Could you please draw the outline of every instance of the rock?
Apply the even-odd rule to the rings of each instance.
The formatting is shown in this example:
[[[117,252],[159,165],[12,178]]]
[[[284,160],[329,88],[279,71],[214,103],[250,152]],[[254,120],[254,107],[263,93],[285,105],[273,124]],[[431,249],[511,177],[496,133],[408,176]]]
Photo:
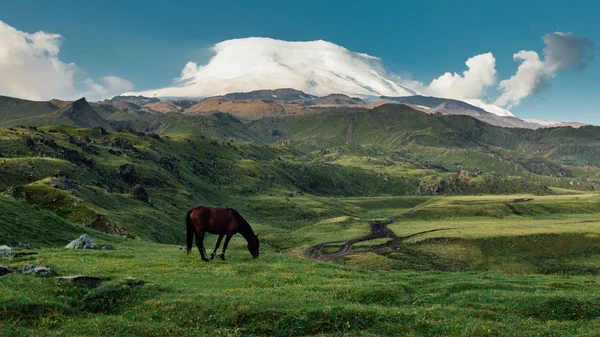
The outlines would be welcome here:
[[[13,252],[11,247],[5,245],[1,245],[3,246],[0,246],[0,258],[11,258],[15,257],[15,253]]]
[[[98,285],[103,281],[101,278],[85,275],[74,275],[70,276],[66,276],[56,277],[57,280],[62,281],[68,281],[76,283],[79,283],[87,287],[94,287]]]
[[[29,249],[32,249],[32,245],[27,243],[19,242],[18,245],[18,247]]]
[[[163,157],[159,159],[157,163],[162,167],[173,175],[175,176],[179,176],[179,172],[178,168],[176,164],[176,159],[171,157]]]
[[[134,172],[134,166],[130,164],[123,164],[117,168],[116,174],[124,181],[131,184],[135,181]]]
[[[104,128],[100,127],[94,127],[93,130],[98,132],[102,135],[106,135],[107,133],[107,132]]]
[[[131,287],[140,286],[142,286],[146,284],[146,282],[130,276],[124,279],[125,286],[126,285],[127,285]]]
[[[103,216],[98,215],[95,221],[94,221],[87,226],[96,230],[110,234],[117,235],[126,235],[127,233],[125,230],[116,224],[113,223],[109,220]]]
[[[134,199],[139,200],[146,203],[149,201],[149,197],[147,191],[140,185],[136,185],[132,188],[131,192]]]
[[[3,276],[8,274],[11,273],[15,272],[15,270],[7,267],[8,266],[0,266],[0,276]]]
[[[87,235],[88,234],[82,234],[78,239],[74,240],[68,244],[65,248],[74,249],[94,249],[94,244],[95,244],[94,240]]]
[[[102,245],[102,250],[114,250],[116,249],[112,246],[108,245],[104,245],[103,247]]]
[[[25,146],[26,144],[27,148],[32,149],[34,148],[34,142],[32,138],[30,137],[26,137],[25,140]]]
[[[24,274],[32,274],[36,275],[43,276],[49,275],[54,273],[54,271],[50,268],[44,266],[40,266],[33,264],[20,268],[20,270],[19,271]]]
[[[469,171],[467,171],[461,170],[460,175],[459,173],[458,179],[462,181],[469,181],[471,179],[471,175],[470,175]]]

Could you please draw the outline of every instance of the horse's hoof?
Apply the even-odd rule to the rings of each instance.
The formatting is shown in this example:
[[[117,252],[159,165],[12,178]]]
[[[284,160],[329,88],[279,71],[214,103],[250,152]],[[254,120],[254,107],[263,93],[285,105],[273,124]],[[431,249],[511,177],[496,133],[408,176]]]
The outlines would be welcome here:
[[[225,260],[225,255],[224,254],[220,254],[219,256],[224,262]]]
[[[213,260],[217,259],[217,254],[213,252],[211,255],[211,260]]]
[[[206,262],[209,262],[212,261],[206,258],[202,258],[202,260]]]

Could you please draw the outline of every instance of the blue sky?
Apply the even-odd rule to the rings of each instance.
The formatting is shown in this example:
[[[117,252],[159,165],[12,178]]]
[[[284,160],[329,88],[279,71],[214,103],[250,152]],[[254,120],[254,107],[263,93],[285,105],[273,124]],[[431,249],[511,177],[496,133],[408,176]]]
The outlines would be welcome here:
[[[91,79],[111,74],[129,80],[140,90],[167,86],[178,76],[187,61],[205,64],[212,55],[209,48],[216,43],[227,39],[257,36],[293,41],[326,40],[355,51],[380,57],[388,71],[426,83],[448,71],[461,73],[466,70],[465,61],[474,55],[490,52],[495,56],[498,79],[506,79],[515,73],[519,64],[513,60],[513,54],[521,50],[533,50],[541,55],[545,45],[542,36],[556,31],[570,32],[600,44],[600,21],[596,18],[600,10],[600,2],[584,1],[299,1],[75,1],[21,0],[0,2],[0,20],[21,31],[30,33],[44,31],[59,34],[64,38],[59,56],[62,62],[77,64]],[[525,99],[511,111],[521,117],[580,121],[600,124],[600,68],[595,61],[582,71],[566,70],[557,72],[545,89]],[[492,88],[490,95],[498,94]]]

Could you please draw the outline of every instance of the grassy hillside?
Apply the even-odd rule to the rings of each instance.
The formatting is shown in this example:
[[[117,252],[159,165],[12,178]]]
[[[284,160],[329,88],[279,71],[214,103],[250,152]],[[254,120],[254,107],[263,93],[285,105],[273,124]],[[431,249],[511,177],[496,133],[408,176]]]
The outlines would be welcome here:
[[[463,170],[521,177],[550,186],[590,190],[598,187],[600,148],[599,127],[563,128],[532,130],[496,127],[467,116],[428,115],[403,105],[392,105],[388,104],[372,109],[334,109],[301,116],[282,116],[274,118],[264,118],[244,124],[226,113],[207,116],[189,116],[178,114],[156,115],[130,112],[111,115],[111,122],[116,125],[164,134],[183,133],[202,135],[215,139],[251,142],[256,144],[288,146],[301,152],[326,151],[364,157],[377,156],[423,168],[459,172]]]
[[[373,109],[336,109],[310,115],[270,118],[244,123],[227,114],[196,116],[104,110],[117,133],[102,127],[80,128],[62,125],[0,128],[0,244],[32,243],[32,254],[0,262],[14,269],[33,263],[51,267],[59,275],[87,274],[105,279],[101,285],[90,288],[54,279],[14,273],[0,277],[0,322],[0,336],[57,334],[62,335],[147,336],[151,335],[330,336],[422,335],[473,336],[508,335],[528,336],[589,335],[600,328],[597,276],[600,271],[600,208],[597,128],[529,130],[495,128],[468,117],[429,115],[396,104]],[[252,260],[241,237],[232,239],[226,262],[201,263],[196,250],[188,257],[180,247],[184,242],[184,217],[189,208],[200,205],[235,208],[248,220],[261,239],[261,257]],[[84,233],[116,250],[74,251],[63,249],[65,244]],[[68,117],[67,125],[100,120],[85,107],[75,109],[67,103],[57,111]],[[209,253],[217,239],[210,234],[205,241]],[[45,124],[63,120],[33,118]]]
[[[108,130],[113,130],[112,125],[92,108],[84,98],[71,102],[54,101],[57,103],[60,102],[60,106],[49,102],[32,102],[15,99],[0,97],[0,126],[4,127],[17,126],[24,126],[35,127],[49,125],[68,125],[78,127],[101,127]]]
[[[512,335],[527,336],[571,336],[588,335],[600,328],[597,275],[600,270],[600,233],[597,227],[598,196],[592,195],[540,197],[528,195],[478,197],[425,197],[345,198],[341,200],[356,216],[329,218],[286,234],[259,222],[252,223],[264,237],[260,259],[252,259],[242,238],[233,238],[227,261],[203,263],[195,252],[189,257],[176,246],[90,234],[103,243],[114,245],[115,251],[73,251],[56,248],[34,250],[37,254],[10,260],[8,264],[14,268],[33,263],[49,266],[60,275],[86,274],[106,279],[100,286],[90,288],[49,278],[15,274],[0,277],[0,319],[11,324],[0,325],[0,334],[7,336],[49,334],[118,336],[179,335],[301,336],[430,335],[465,336]],[[300,253],[313,245],[334,240],[339,242],[327,244],[327,249],[334,252],[343,241],[368,233],[368,222],[390,214],[400,215],[396,222],[388,225],[400,238],[414,235],[389,252],[380,249],[390,238],[355,243],[348,255],[332,260],[338,264],[309,260]],[[535,204],[529,207],[535,210],[545,207],[545,212],[517,215],[500,210],[503,220],[490,213],[495,207],[478,214],[469,209],[486,204]],[[418,214],[429,208],[436,208],[434,220]],[[24,205],[5,198],[0,199],[15,209]],[[279,251],[286,245],[295,247],[289,255]],[[271,217],[284,219],[281,211],[273,211]],[[210,250],[216,238],[209,236],[208,246]],[[50,229],[65,225],[49,222]],[[418,233],[448,228],[437,232]]]
[[[303,226],[306,220],[317,220],[328,216],[351,215],[350,211],[335,201],[336,197],[360,196],[515,193],[554,194],[545,185],[520,178],[484,173],[468,176],[441,170],[418,168],[418,164],[403,160],[389,161],[388,156],[378,156],[361,163],[356,154],[369,150],[349,147],[345,150],[306,153],[289,146],[263,146],[244,142],[211,140],[205,137],[176,135],[162,136],[132,132],[106,132],[101,129],[76,129],[64,126],[35,129],[0,129],[1,145],[0,188],[15,198],[27,201],[73,222],[109,232],[162,242],[179,242],[183,234],[181,222],[188,209],[197,205],[228,206],[236,207],[250,218],[264,220],[266,224],[290,229]],[[283,209],[286,221],[282,224],[266,215],[275,209]],[[135,189],[147,192],[147,200],[134,197]]]
[[[56,111],[59,107],[49,102],[40,102],[24,100],[4,96],[0,96],[0,126],[6,126],[6,124],[15,125],[19,120],[42,116]]]

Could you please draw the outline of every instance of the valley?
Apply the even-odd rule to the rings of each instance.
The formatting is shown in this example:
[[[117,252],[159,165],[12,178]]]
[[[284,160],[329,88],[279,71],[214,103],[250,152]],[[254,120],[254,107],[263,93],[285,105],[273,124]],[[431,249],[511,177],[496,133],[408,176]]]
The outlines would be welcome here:
[[[410,105],[388,103],[374,106],[337,96],[321,99],[291,91],[276,92],[280,102],[266,100],[272,91],[225,95],[203,105],[182,100],[166,103],[142,97],[96,102],[33,102],[4,98],[0,111],[0,244],[28,254],[0,261],[11,270],[34,264],[51,267],[57,276],[85,274],[103,279],[102,285],[93,288],[15,272],[1,277],[0,335],[265,335],[276,336],[301,335],[356,336],[375,335],[522,336],[581,335],[599,328],[598,275],[600,264],[600,127],[591,126],[526,129],[492,125],[470,116],[423,111]],[[253,261],[239,235],[232,239],[227,261],[202,262],[195,247],[189,256],[185,255],[185,212],[198,205],[235,208],[247,219],[261,240],[261,257]],[[84,233],[116,250],[67,250],[64,246]],[[211,251],[217,237],[209,234],[204,245]],[[32,249],[19,247],[19,242],[31,244]]]

